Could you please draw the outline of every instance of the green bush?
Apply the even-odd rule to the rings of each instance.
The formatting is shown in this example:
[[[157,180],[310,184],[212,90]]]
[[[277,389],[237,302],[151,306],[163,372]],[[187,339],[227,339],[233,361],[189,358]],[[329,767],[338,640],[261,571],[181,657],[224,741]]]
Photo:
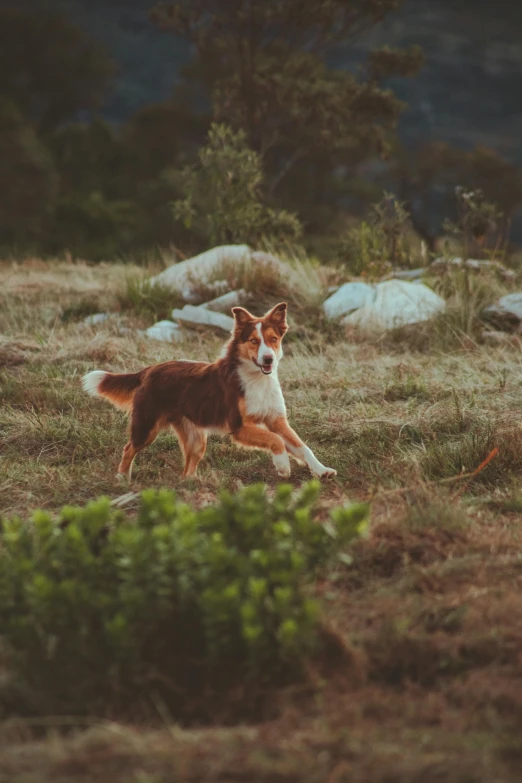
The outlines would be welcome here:
[[[208,132],[208,144],[200,150],[198,164],[186,166],[179,173],[179,190],[185,197],[174,202],[173,207],[175,220],[180,222],[200,240],[202,246],[235,243],[258,244],[263,238],[276,244],[286,240],[295,240],[301,235],[302,228],[296,215],[290,212],[271,208],[263,200],[263,185],[264,173],[259,155],[248,146],[246,134],[242,131],[236,132],[224,125],[213,124]]]
[[[184,301],[182,295],[168,286],[157,283],[151,283],[150,279],[137,277],[133,275],[127,275],[125,283],[125,289],[118,295],[118,301],[122,311],[131,311],[136,315],[159,320],[170,318],[173,307],[183,307]]]
[[[280,485],[270,500],[263,485],[250,486],[234,496],[224,491],[216,504],[197,511],[178,501],[171,491],[144,490],[137,519],[128,519],[104,497],[81,507],[65,507],[56,519],[43,510],[35,512],[29,524],[18,518],[3,521],[0,536],[0,636],[2,640],[2,666],[12,675],[13,681],[48,713],[117,714],[159,696],[176,717],[184,716],[196,699],[238,685],[260,687],[298,675],[305,660],[319,647],[320,627],[317,604],[310,596],[309,586],[316,573],[361,532],[367,518],[367,506],[360,504],[334,509],[327,524],[317,524],[312,515],[320,484],[312,481],[295,494],[289,485]]]
[[[382,200],[371,207],[367,222],[363,221],[359,226],[353,227],[339,238],[339,255],[354,274],[378,279],[388,273],[396,266],[408,266],[411,260],[412,252],[408,235],[409,214],[401,203],[391,194],[385,192]]]

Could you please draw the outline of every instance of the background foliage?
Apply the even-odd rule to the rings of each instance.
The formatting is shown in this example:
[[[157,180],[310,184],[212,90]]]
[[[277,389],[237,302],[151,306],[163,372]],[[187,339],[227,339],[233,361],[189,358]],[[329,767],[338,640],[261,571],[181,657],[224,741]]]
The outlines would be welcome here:
[[[485,148],[465,152],[437,143],[413,151],[400,149],[395,130],[404,106],[390,88],[391,81],[414,78],[424,62],[419,46],[402,49],[386,47],[372,51],[358,69],[350,71],[335,67],[337,47],[356,41],[402,4],[402,0],[358,0],[349,4],[336,0],[281,0],[266,5],[245,0],[180,0],[160,3],[152,9],[149,23],[191,45],[194,57],[183,70],[169,100],[145,107],[116,127],[98,115],[119,74],[108,53],[58,12],[0,8],[0,171],[4,187],[0,199],[0,249],[9,256],[70,254],[96,261],[155,253],[170,246],[187,255],[223,241],[259,243],[261,236],[275,242],[297,237],[310,252],[319,249],[324,258],[342,256],[344,239],[357,216],[382,194],[382,187],[395,192],[408,211],[410,224],[432,251],[444,217],[457,218],[453,194],[456,185],[481,189],[503,214],[500,229],[507,237],[512,215],[522,201],[521,172]],[[368,172],[382,170],[384,181]],[[433,214],[442,216],[438,226],[433,225]]]

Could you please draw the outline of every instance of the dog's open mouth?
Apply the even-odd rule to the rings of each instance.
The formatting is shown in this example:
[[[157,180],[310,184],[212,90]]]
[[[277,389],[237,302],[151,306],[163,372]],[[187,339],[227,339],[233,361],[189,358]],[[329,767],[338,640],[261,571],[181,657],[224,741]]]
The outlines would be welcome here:
[[[267,375],[271,374],[273,368],[273,364],[264,364],[262,365],[258,363],[254,358],[253,360],[254,364],[263,372],[263,374]]]

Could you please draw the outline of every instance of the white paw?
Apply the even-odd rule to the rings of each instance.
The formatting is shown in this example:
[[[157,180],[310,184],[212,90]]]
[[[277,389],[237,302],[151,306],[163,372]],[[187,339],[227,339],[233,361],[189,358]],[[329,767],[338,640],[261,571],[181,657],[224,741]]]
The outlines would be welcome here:
[[[314,474],[320,478],[329,479],[330,479],[336,476],[338,472],[334,469],[326,467],[323,467],[321,471],[318,471],[318,472]]]
[[[130,476],[127,474],[121,473],[117,473],[116,475],[116,479],[118,483],[127,485],[130,484]]]
[[[273,455],[273,463],[276,469],[277,475],[283,478],[288,478],[291,474],[291,470],[290,461],[287,453],[285,452],[282,454],[276,455],[278,454]]]

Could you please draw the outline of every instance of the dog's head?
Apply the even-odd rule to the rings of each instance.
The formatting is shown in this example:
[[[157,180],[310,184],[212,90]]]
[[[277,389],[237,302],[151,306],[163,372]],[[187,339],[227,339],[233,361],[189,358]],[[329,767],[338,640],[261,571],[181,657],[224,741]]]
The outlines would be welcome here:
[[[283,302],[275,306],[261,318],[257,318],[242,307],[236,307],[232,308],[235,323],[234,328],[234,340],[237,346],[238,355],[243,364],[253,372],[258,372],[269,376],[277,367],[278,363],[282,356],[282,340],[288,328],[286,320],[287,304]]]

